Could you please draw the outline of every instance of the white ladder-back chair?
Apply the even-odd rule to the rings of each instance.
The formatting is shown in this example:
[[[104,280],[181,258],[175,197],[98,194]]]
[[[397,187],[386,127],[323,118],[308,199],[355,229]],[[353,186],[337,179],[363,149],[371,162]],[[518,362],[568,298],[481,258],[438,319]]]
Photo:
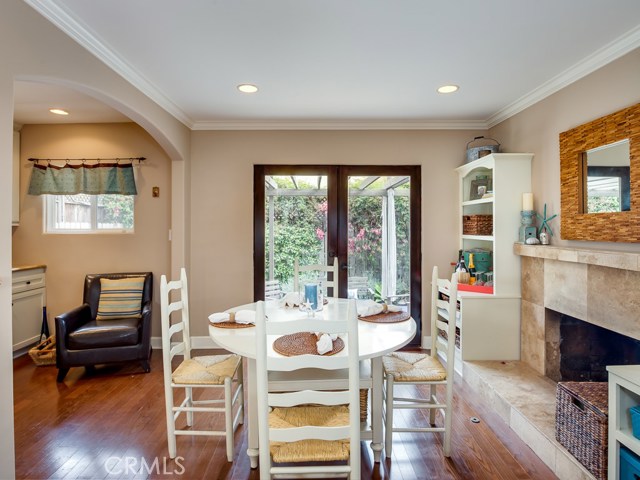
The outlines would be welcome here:
[[[281,285],[279,280],[266,280],[265,283],[265,300],[276,300],[281,299],[284,295],[282,291]]]
[[[386,383],[385,390],[385,407],[383,411],[385,426],[385,456],[391,458],[393,432],[444,432],[443,452],[446,457],[450,457],[451,447],[451,431],[454,372],[457,308],[457,278],[455,273],[450,280],[438,278],[438,268],[434,266],[432,280],[431,335],[431,346],[430,353],[395,352],[382,358]],[[402,428],[393,426],[393,414],[395,409],[429,409],[429,427],[418,426]],[[400,397],[396,392],[396,388],[406,388],[407,385],[421,386],[429,386],[429,398],[414,398]],[[438,428],[435,424],[435,414],[438,409],[444,415],[443,426]],[[437,386],[444,386],[445,391],[444,399],[437,394]],[[440,298],[439,291],[444,291],[449,300]],[[438,334],[443,331],[446,337]],[[445,365],[440,361],[444,359]]]
[[[264,302],[258,302],[256,314],[256,351],[260,478],[264,480],[280,475],[308,476],[312,477],[344,475],[352,479],[360,479],[360,418],[358,324],[355,300],[351,300],[347,319],[329,320],[303,317],[299,320],[275,322],[265,321]],[[348,369],[348,391],[327,391],[311,390],[313,384],[307,385],[305,391],[269,392],[269,372],[291,372],[309,367],[330,371]],[[310,354],[286,357],[275,352],[272,345],[277,336],[294,334],[300,332],[319,332],[342,335],[346,349],[331,356]],[[332,462],[328,465],[292,465],[302,462]]]
[[[324,295],[327,297],[339,297],[338,268],[338,260],[335,256],[332,265],[315,264],[300,266],[296,258],[294,266],[294,292],[299,292],[300,280],[301,274],[308,272],[318,272],[322,280],[324,291]],[[332,273],[332,279],[328,280],[328,273]],[[328,294],[328,288],[332,288],[331,295]]]
[[[242,358],[237,355],[215,355],[192,357],[189,323],[188,291],[186,272],[182,267],[180,280],[168,282],[164,274],[160,278],[163,366],[165,393],[168,445],[170,458],[176,458],[176,440],[178,435],[200,435],[225,436],[227,457],[229,462],[233,461],[234,433],[238,425],[243,423],[244,406],[243,401],[243,381]],[[176,428],[176,422],[182,413],[186,413],[186,427],[193,427],[194,413],[224,413],[225,425],[224,430],[199,430],[186,428],[182,429]],[[224,389],[224,399],[194,400],[193,392],[195,388]],[[185,398],[179,405],[175,404],[174,389],[184,389]],[[183,356],[183,360],[176,369],[172,369],[172,359],[176,356]],[[173,290],[179,292],[179,300],[171,301],[170,297]],[[179,320],[171,316],[178,313],[182,316]]]

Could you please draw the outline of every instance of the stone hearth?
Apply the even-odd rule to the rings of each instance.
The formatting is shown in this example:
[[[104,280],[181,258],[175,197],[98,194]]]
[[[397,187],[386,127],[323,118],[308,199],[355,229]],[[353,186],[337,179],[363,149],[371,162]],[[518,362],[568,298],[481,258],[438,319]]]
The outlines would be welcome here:
[[[594,480],[593,476],[561,445],[555,439],[555,406],[556,384],[552,379],[557,376],[560,334],[559,317],[564,314],[640,340],[640,298],[637,294],[640,289],[640,254],[547,246],[534,246],[515,244],[514,250],[522,259],[521,361],[484,361],[464,362],[464,379],[532,449],[552,470],[562,480]]]
[[[521,361],[466,361],[464,367],[464,379],[473,389],[532,450],[555,474],[561,480],[596,480],[555,438],[555,413],[556,383],[547,377],[538,373]]]

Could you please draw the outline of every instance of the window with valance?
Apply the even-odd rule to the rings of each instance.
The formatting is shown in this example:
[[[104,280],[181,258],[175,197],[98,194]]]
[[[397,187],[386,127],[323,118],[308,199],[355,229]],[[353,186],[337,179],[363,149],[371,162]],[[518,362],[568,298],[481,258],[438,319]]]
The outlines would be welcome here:
[[[92,195],[112,194],[123,195],[136,195],[137,193],[132,163],[104,163],[100,162],[92,164],[84,162],[76,165],[69,163],[59,166],[49,162],[42,164],[36,162],[33,166],[28,193],[32,195],[40,195],[47,194],[56,195],[69,194],[73,195],[82,193]]]
[[[33,166],[28,192],[31,195],[43,195],[44,201],[45,231],[49,233],[62,233],[133,232],[134,222],[134,200],[137,193],[134,164],[130,161],[90,161],[82,160],[79,164],[68,160],[61,164],[50,161],[36,161]]]

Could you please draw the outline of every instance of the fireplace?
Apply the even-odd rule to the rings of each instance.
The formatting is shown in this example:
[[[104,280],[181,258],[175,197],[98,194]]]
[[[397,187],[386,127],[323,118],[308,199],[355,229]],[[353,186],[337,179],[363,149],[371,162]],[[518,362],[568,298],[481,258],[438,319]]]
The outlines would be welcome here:
[[[606,365],[617,365],[640,364],[640,340],[635,339],[593,324],[586,322],[565,314],[548,315],[559,324],[555,327],[547,323],[547,328],[559,328],[559,355],[547,355],[547,358],[555,358],[558,365],[551,368],[552,378],[557,381],[607,381],[608,377],[606,369]]]
[[[521,360],[536,371],[556,381],[579,381],[596,380],[607,381],[605,366],[617,364],[640,364],[640,348],[636,339],[640,339],[640,298],[637,293],[640,289],[640,253],[627,253],[565,247],[516,245],[513,250],[522,257],[522,272]],[[561,347],[570,353],[561,366],[563,355]],[[591,327],[579,327],[579,321],[585,322]],[[561,331],[561,322],[566,324]]]
[[[490,401],[498,413],[509,425],[560,478],[587,478],[586,474],[570,453],[556,441],[556,411],[548,407],[557,399],[557,386],[554,381],[577,380],[581,386],[594,386],[582,380],[608,380],[600,376],[604,367],[618,363],[640,363],[636,339],[640,338],[640,244],[633,247],[638,253],[607,251],[551,245],[527,245],[515,244],[513,252],[521,256],[521,362],[470,362],[469,371],[483,378],[479,381],[474,379],[472,374],[464,374],[478,385],[478,392]],[[566,362],[565,348],[569,353],[569,369],[560,363]],[[616,356],[618,350],[625,352],[620,361]],[[591,325],[582,330],[579,320]],[[621,341],[613,332],[629,337]],[[581,359],[570,356],[579,351]],[[613,347],[613,353],[606,352]]]

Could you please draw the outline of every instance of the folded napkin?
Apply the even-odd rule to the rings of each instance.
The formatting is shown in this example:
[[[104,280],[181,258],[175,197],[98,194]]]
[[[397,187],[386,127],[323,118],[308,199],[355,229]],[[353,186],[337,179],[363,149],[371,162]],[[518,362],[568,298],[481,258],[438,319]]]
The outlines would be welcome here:
[[[316,332],[316,336],[318,337],[317,346],[317,350],[318,354],[322,355],[333,350],[333,341],[337,339],[338,335],[334,334],[329,334]]]
[[[217,323],[229,322],[230,320],[230,313],[226,312],[221,312],[217,313],[214,313],[208,316],[210,322],[214,324]]]
[[[211,323],[234,322],[240,324],[255,324],[255,311],[251,310],[240,310],[235,312],[223,312],[211,314],[208,318]]]
[[[299,292],[289,292],[280,300],[279,307],[297,307],[301,304],[301,300]]]
[[[256,312],[252,310],[240,310],[235,312],[235,322],[241,324],[255,324],[255,318]]]
[[[358,316],[362,317],[376,315],[381,313],[392,312],[398,312],[402,310],[399,306],[376,303],[375,301],[371,300],[357,300],[357,310]]]

